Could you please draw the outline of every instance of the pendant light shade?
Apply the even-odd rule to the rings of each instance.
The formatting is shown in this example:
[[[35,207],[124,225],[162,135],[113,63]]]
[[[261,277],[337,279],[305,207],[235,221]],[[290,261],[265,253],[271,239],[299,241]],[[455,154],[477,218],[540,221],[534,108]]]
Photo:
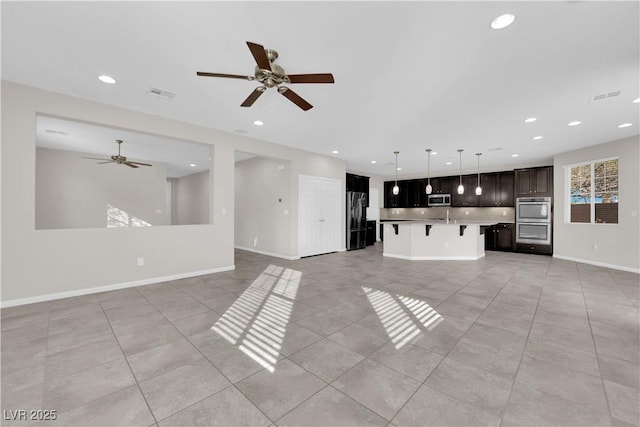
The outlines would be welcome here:
[[[426,194],[428,195],[432,193],[432,187],[430,183],[430,157],[432,149],[428,148],[430,149],[426,149],[428,160],[428,167],[427,180],[427,184],[425,190]]]
[[[398,195],[399,193],[399,187],[397,183],[397,179],[398,161],[398,157],[399,151],[395,151],[394,153],[395,155],[395,184],[392,190],[393,195]]]
[[[475,194],[478,196],[482,195],[482,190],[480,182],[480,177],[479,160],[482,153],[476,153],[477,159],[477,165],[478,175],[477,182],[477,186],[475,190]]]
[[[460,176],[459,185],[457,189],[457,193],[461,195],[464,194],[464,187],[462,184],[461,170],[462,152],[465,150],[461,149],[458,149],[459,155],[459,170]]]

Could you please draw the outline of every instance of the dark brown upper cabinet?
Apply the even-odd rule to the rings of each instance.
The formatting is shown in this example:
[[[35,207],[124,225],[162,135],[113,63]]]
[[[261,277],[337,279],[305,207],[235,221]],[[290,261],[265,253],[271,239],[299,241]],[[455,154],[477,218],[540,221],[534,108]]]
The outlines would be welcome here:
[[[514,171],[506,171],[504,172],[481,174],[481,182],[482,194],[480,197],[480,207],[514,207]]]
[[[452,177],[448,176],[446,177],[439,177],[431,178],[430,180],[432,188],[432,194],[448,194],[452,193]],[[425,185],[426,188],[426,182]]]
[[[532,197],[536,196],[541,197],[553,197],[553,166],[547,166],[545,167],[540,167],[515,170],[515,179],[516,197]]]
[[[475,190],[477,186],[477,174],[472,175],[462,175],[462,180],[459,176],[451,178],[452,198],[451,203],[452,207],[479,207],[480,197],[476,195]],[[458,194],[457,189],[460,183],[460,180],[464,188],[464,192],[462,195]]]

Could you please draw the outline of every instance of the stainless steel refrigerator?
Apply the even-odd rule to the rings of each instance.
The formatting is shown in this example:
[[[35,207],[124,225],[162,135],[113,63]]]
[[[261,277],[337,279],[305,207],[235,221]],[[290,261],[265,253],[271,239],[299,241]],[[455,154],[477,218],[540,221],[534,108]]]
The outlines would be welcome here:
[[[366,247],[366,193],[362,192],[347,192],[346,195],[347,214],[346,221],[346,242],[347,250],[361,249]]]

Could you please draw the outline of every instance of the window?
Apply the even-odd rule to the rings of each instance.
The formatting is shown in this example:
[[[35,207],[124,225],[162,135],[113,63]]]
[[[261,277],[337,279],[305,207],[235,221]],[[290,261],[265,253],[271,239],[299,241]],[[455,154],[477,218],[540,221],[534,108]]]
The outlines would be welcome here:
[[[570,166],[569,223],[618,223],[618,158],[596,161]]]

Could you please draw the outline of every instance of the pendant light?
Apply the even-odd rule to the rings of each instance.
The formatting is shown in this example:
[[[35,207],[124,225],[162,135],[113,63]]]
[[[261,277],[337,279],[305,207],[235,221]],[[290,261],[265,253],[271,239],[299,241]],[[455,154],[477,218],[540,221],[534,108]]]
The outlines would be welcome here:
[[[477,182],[477,186],[475,190],[475,194],[478,196],[482,195],[482,189],[480,183],[480,177],[479,160],[482,153],[476,153],[477,159],[478,177]]]
[[[456,150],[459,152],[459,170],[460,176],[459,185],[457,189],[457,193],[461,195],[464,194],[464,186],[462,185],[461,166],[461,160],[462,152],[465,150],[461,149]]]
[[[395,151],[394,153],[396,158],[395,161],[395,184],[392,191],[393,195],[398,195],[399,193],[399,188],[397,182],[398,161],[398,157],[399,151]]]
[[[428,195],[432,193],[432,187],[430,183],[430,157],[432,149],[428,148],[426,150],[428,158],[428,179],[427,184],[425,190],[426,194]]]

